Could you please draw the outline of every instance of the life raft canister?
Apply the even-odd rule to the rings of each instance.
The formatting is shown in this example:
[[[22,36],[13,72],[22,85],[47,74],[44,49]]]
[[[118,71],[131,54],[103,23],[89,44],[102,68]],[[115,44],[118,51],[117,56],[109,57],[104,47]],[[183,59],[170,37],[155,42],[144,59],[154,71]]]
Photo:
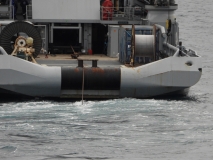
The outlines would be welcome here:
[[[102,9],[103,7],[102,12],[102,17],[103,15],[102,19],[105,20],[112,20],[113,6],[113,4],[111,0],[105,0],[102,4]]]

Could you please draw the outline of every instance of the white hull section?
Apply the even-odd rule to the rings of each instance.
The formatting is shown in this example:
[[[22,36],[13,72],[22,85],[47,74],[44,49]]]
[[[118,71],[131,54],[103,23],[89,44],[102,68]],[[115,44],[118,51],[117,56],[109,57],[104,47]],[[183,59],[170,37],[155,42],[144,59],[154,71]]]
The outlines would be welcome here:
[[[133,97],[140,98],[151,97],[170,93],[188,88],[194,85],[198,82],[200,78],[202,73],[202,72],[198,70],[202,68],[201,59],[200,57],[170,57],[146,65],[134,68],[128,68],[124,66],[121,69],[121,84],[120,97]],[[192,65],[188,67],[187,63],[191,63]]]
[[[81,98],[83,93],[85,98],[121,98],[125,97],[144,98],[157,96],[183,90],[188,88],[192,86],[198,82],[202,74],[201,69],[201,57],[171,57],[167,58],[145,65],[133,68],[126,67],[122,65],[120,68],[120,71],[117,77],[120,84],[116,89],[107,90],[107,87],[103,90],[96,88],[96,90],[86,90],[83,92],[80,85],[80,89],[76,89],[62,90],[62,83],[63,79],[62,74],[62,67],[46,67],[42,66],[8,55],[0,55],[0,93],[3,94],[2,90],[17,94],[30,96],[37,97],[58,97]],[[79,79],[81,84],[82,78]],[[191,66],[187,65],[191,63]],[[94,86],[96,84],[90,84]]]
[[[1,55],[0,58],[0,88],[9,91],[23,95],[31,96],[36,97],[59,97],[60,93],[61,81],[59,77],[61,76],[61,71],[60,67],[46,67],[35,64],[9,55]]]

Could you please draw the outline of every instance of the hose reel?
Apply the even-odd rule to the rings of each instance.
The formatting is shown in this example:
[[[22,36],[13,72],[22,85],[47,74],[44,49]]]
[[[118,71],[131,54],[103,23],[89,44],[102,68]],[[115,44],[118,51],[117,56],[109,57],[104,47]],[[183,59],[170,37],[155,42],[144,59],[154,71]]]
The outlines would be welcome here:
[[[4,27],[4,28],[1,33],[0,38],[0,44],[5,50],[8,54],[12,54],[12,53],[14,49],[13,45],[11,45],[11,41],[15,41],[19,47],[26,45],[25,43],[27,39],[20,38],[18,41],[17,43],[16,39],[19,38],[18,36],[14,38],[14,35],[18,35],[20,33],[26,33],[28,37],[32,37],[33,41],[33,47],[35,50],[36,51],[32,54],[35,59],[39,53],[42,47],[42,40],[40,34],[36,28],[31,24],[27,22],[19,21],[15,21],[17,22],[13,22]],[[14,39],[14,40],[11,39],[15,38]]]
[[[135,27],[136,26],[132,25],[132,31],[131,48],[131,60],[130,65],[133,66],[134,66],[135,62],[135,57],[148,57],[152,60],[155,60],[155,27],[153,27],[153,34],[151,35],[136,35],[135,32]]]
[[[12,56],[16,56],[23,59],[30,61],[34,63],[37,63],[33,56],[33,54],[35,51],[35,49],[33,47],[33,39],[30,37],[27,38],[20,36],[16,39],[14,46],[14,49],[12,53],[11,54]]]
[[[135,35],[135,55],[138,56],[149,56],[149,57],[154,55],[155,49],[155,42],[154,35]]]

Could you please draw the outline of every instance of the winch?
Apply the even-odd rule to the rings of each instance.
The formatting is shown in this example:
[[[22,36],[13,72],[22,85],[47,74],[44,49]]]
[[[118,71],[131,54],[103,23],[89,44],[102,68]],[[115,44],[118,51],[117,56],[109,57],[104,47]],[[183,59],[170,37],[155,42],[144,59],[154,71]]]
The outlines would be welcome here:
[[[30,61],[34,63],[37,63],[34,58],[33,55],[33,54],[35,51],[35,49],[33,47],[33,38],[29,37],[27,38],[20,36],[16,39],[14,46],[14,49],[11,55],[16,56],[23,59]]]

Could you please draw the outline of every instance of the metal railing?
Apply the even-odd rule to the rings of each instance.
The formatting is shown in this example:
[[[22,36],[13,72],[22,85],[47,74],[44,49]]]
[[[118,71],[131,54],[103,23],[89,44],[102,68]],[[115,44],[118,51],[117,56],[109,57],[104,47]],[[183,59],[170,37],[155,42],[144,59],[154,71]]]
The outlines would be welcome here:
[[[7,5],[3,5],[2,7],[1,5],[0,15],[0,19],[6,19],[13,20],[14,18],[14,14],[13,9],[14,11],[14,6],[10,5],[12,6]]]
[[[26,8],[26,20],[31,19],[32,19],[32,5],[27,5]]]
[[[142,18],[143,16],[144,18],[144,8],[140,7],[119,7],[121,8],[113,7],[105,7],[101,6],[100,10],[100,14],[101,20],[123,20],[121,19],[128,20],[137,20]],[[27,5],[26,8],[26,19],[32,19],[32,5]]]
[[[140,7],[139,8],[135,7],[119,7],[121,8],[113,7],[105,7],[101,6],[100,10],[101,20],[123,20],[121,19],[130,20],[140,19],[140,18],[144,17],[144,9]]]

